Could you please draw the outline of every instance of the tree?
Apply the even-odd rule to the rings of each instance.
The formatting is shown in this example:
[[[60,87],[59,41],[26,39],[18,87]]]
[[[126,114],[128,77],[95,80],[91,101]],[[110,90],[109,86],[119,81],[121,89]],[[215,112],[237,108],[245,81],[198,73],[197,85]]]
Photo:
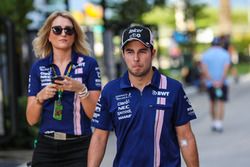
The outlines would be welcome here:
[[[1,0],[0,11],[0,16],[3,18],[8,18],[14,24],[15,34],[15,45],[12,47],[15,47],[15,51],[16,55],[15,54],[15,59],[18,65],[17,66],[18,72],[19,72],[16,77],[17,77],[20,82],[20,86],[18,89],[18,95],[22,95],[22,86],[24,86],[24,81],[25,81],[23,77],[21,79],[22,73],[23,71],[21,67],[22,65],[22,42],[24,37],[26,37],[26,33],[28,25],[32,22],[28,19],[26,17],[27,13],[33,10],[33,1],[31,0]]]
[[[33,0],[1,0],[0,11],[0,16],[9,18],[15,25],[16,35],[18,35],[18,37],[21,37],[23,35],[27,28],[28,24],[32,23],[31,22],[31,20],[29,20],[26,18],[26,14],[32,10],[33,10]]]
[[[143,15],[147,13],[153,9],[153,7],[158,6],[163,6],[168,1],[166,0],[155,0],[151,1],[145,0],[140,0],[140,2],[136,2],[133,0],[124,0],[120,1],[114,0],[93,0],[91,1],[99,4],[103,7],[104,11],[104,26],[108,26],[114,30],[115,34],[119,33],[120,29],[122,29],[132,23],[137,23],[141,24],[145,23],[143,17]]]
[[[230,0],[220,0],[220,10],[219,14],[220,20],[220,30],[222,34],[231,34],[232,23],[231,22],[231,13]]]
[[[9,135],[10,129],[16,129],[11,127],[18,127],[11,135],[12,138],[7,140],[8,144],[4,146],[12,146],[10,147],[29,145],[30,133],[30,128],[27,128],[25,117],[25,111],[26,103],[18,103],[18,107],[13,109],[15,113],[11,112],[10,108],[16,106],[15,101],[19,100],[23,90],[22,87],[26,78],[28,79],[28,77],[24,75],[24,72],[22,58],[22,44],[23,40],[26,36],[27,27],[31,21],[26,18],[26,14],[33,9],[33,0],[1,0],[0,11],[1,22],[2,21],[0,28],[0,34],[7,37],[8,46],[5,47],[11,50],[11,55],[13,55],[11,63],[15,68],[17,70],[8,71],[6,72],[9,77],[8,80],[12,83],[8,83],[8,86],[15,84],[13,87],[16,89],[10,89],[16,92],[14,93],[8,93],[8,97],[4,97],[8,100],[4,103],[5,120],[6,134],[4,135]],[[7,36],[6,27],[8,27],[8,30],[15,31],[7,34],[9,35]],[[9,56],[7,49],[5,49],[3,55]],[[11,72],[14,73],[15,80],[11,79],[13,75],[10,75]],[[14,114],[16,119],[13,120],[11,119]],[[12,135],[16,135],[13,139]],[[10,37],[12,34],[14,38]],[[5,136],[2,138],[6,140]],[[2,26],[7,24],[8,26]],[[1,50],[2,55],[3,50]],[[24,86],[27,87],[27,84]],[[10,66],[8,63],[8,67]],[[9,59],[10,57],[6,58]]]

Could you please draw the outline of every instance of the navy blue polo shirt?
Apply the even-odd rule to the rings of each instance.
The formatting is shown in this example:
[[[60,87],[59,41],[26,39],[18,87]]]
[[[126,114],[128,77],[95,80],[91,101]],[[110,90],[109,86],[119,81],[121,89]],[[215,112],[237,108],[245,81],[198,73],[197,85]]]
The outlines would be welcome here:
[[[148,167],[158,166],[165,167],[177,167],[181,165],[181,161],[179,147],[175,127],[186,124],[191,120],[196,118],[195,114],[186,94],[185,93],[181,84],[175,80],[160,74],[158,70],[154,68],[154,74],[150,84],[146,86],[142,92],[138,89],[132,86],[128,78],[128,72],[122,77],[112,81],[105,85],[98,102],[96,108],[92,121],[92,125],[96,128],[109,131],[114,130],[117,137],[117,151],[113,166],[116,167],[135,167],[139,166]]]
[[[29,79],[28,96],[34,96],[43,88],[48,85],[52,83],[51,79],[55,74],[59,75],[66,75],[69,70],[69,66],[73,66],[68,76],[81,82],[85,84],[89,91],[94,90],[101,90],[101,80],[99,67],[95,59],[91,57],[72,52],[72,57],[71,61],[66,68],[65,73],[61,74],[59,69],[53,62],[53,54],[50,54],[48,57],[41,59],[34,63],[30,71]],[[92,133],[91,128],[91,121],[86,115],[80,102],[79,98],[75,92],[68,91],[64,91],[62,95],[62,103],[63,107],[62,116],[62,120],[57,120],[53,119],[53,115],[54,103],[57,98],[57,94],[52,98],[45,101],[43,105],[40,124],[40,133],[63,132],[68,134],[79,135],[87,135]],[[54,67],[55,73],[53,70]]]

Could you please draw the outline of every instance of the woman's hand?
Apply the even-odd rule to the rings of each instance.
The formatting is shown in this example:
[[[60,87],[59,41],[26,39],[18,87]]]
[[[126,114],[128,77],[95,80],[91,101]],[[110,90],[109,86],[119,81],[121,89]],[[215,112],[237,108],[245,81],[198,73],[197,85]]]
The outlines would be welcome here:
[[[82,90],[84,87],[82,83],[81,82],[74,79],[70,77],[66,76],[64,76],[64,80],[61,81],[57,80],[55,82],[57,85],[58,83],[57,88],[58,89],[66,90],[68,91],[77,92],[77,93],[81,91],[82,91]]]
[[[50,84],[48,85],[41,90],[36,96],[39,100],[42,104],[45,100],[52,98],[53,97],[54,97],[57,91],[57,89],[58,85],[56,84]]]

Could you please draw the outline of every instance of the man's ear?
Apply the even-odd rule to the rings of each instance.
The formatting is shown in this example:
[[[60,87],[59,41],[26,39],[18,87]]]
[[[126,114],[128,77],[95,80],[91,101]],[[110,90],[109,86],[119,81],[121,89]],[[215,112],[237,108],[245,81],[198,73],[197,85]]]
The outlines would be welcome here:
[[[124,50],[122,48],[121,52],[123,60],[124,58]]]
[[[157,53],[155,48],[154,48],[151,50],[152,54],[152,58],[156,57],[156,53]]]

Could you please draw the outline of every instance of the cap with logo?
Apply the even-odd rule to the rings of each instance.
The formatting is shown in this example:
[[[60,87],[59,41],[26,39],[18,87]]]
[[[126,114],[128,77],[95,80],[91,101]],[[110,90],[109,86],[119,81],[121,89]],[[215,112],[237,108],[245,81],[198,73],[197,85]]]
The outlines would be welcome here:
[[[124,31],[122,35],[122,39],[121,48],[122,48],[130,41],[136,40],[141,42],[142,43],[147,47],[153,47],[153,36],[151,30],[149,28],[139,25],[135,25],[137,26],[131,26],[124,30]]]

